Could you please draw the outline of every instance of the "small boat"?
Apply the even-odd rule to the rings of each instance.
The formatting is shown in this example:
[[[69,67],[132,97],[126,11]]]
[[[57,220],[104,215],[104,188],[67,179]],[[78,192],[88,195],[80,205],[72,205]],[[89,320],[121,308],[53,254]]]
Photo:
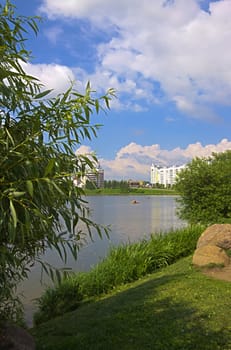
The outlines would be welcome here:
[[[136,200],[132,200],[131,203],[133,204],[137,204],[140,203]]]

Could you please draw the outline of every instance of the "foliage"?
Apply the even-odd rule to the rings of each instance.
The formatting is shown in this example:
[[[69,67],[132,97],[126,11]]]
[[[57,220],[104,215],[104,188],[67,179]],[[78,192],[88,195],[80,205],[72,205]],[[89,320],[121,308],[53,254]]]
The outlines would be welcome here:
[[[196,243],[204,228],[199,226],[189,227],[173,231],[167,234],[152,235],[149,240],[145,239],[139,242],[126,244],[116,247],[112,247],[107,257],[100,262],[88,272],[75,274],[63,280],[61,284],[53,289],[49,288],[38,300],[39,309],[34,318],[35,323],[38,324],[56,316],[61,315],[72,308],[80,305],[79,300],[85,300],[107,293],[121,285],[134,281],[160,268],[173,263],[178,259],[191,253],[196,248]]]
[[[112,180],[105,180],[104,183],[104,188],[109,189],[120,189],[122,193],[123,192],[129,192],[129,186],[128,181],[120,180],[122,181]]]
[[[183,219],[191,223],[201,222],[206,224],[230,222],[231,218],[231,178],[230,174],[231,164],[231,151],[229,150],[222,153],[214,153],[211,157],[205,158],[196,158],[183,170],[178,175],[176,185],[176,189],[181,196],[179,201],[180,205],[178,215]]]
[[[96,157],[75,156],[74,151],[82,141],[96,136],[99,125],[91,125],[90,119],[91,115],[109,107],[110,98],[115,92],[110,89],[107,94],[98,98],[93,98],[94,94],[88,82],[84,95],[74,89],[74,84],[64,93],[54,97],[49,95],[50,91],[45,91],[37,79],[26,74],[24,69],[31,55],[25,46],[25,36],[31,28],[36,35],[38,31],[37,23],[38,19],[15,15],[13,5],[7,0],[5,5],[0,5],[0,78],[0,165],[1,169],[0,184],[0,319],[9,318],[16,318],[18,312],[19,300],[15,295],[16,286],[22,279],[27,277],[30,267],[39,259],[48,273],[49,269],[40,258],[47,248],[55,249],[65,262],[68,248],[75,258],[84,232],[90,234],[93,227],[101,234],[101,228],[89,219],[86,203],[82,198],[83,190],[73,185],[72,178],[73,174],[80,177],[84,175],[87,168],[95,168]]]
[[[96,182],[94,182],[87,180],[86,183],[85,188],[89,190],[93,190],[97,189],[97,187],[95,183]]]
[[[128,285],[118,288],[105,298],[105,296],[89,304],[82,305],[79,309],[56,318],[33,329],[33,334],[37,340],[36,349],[57,350],[65,349],[72,350],[77,349],[81,350],[90,349],[98,350],[105,349],[118,350],[116,349],[129,350],[151,349],[160,350],[170,349],[175,350],[226,350],[231,349],[231,321],[229,311],[231,305],[230,296],[230,282],[221,281],[206,276],[191,266],[192,257],[188,256],[171,265]]]
[[[49,287],[46,291],[38,300],[38,305],[40,312],[35,313],[34,319],[35,323],[39,324],[64,313],[64,312],[68,312],[76,309],[79,307],[80,303],[83,299],[83,295],[78,280],[73,278],[69,275],[68,279],[64,279],[61,284],[57,285],[55,288]]]
[[[154,195],[175,195],[175,197],[178,193],[174,190],[172,189],[167,189],[147,188],[129,188],[128,190],[124,189],[114,188],[102,188],[100,189],[86,189],[86,191],[85,191],[87,195],[149,195],[147,196]]]

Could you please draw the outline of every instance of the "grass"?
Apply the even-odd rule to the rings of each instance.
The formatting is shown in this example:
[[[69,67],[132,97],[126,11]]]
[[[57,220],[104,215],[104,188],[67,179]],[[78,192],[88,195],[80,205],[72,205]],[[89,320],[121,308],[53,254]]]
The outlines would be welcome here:
[[[203,230],[203,227],[198,225],[172,231],[167,234],[152,235],[148,240],[144,239],[140,241],[130,244],[125,244],[111,249],[107,257],[105,258],[88,272],[75,274],[64,280],[55,287],[47,289],[39,299],[38,304],[39,308],[34,317],[35,324],[39,324],[52,318],[77,308],[85,301],[99,296],[108,293],[117,287],[136,280],[164,266],[171,264],[181,257],[189,255],[195,249],[197,241]]]
[[[85,189],[85,190],[86,195],[177,195],[178,193],[173,189],[167,189],[147,188],[131,188],[127,190],[115,189],[105,188],[101,188],[103,189],[91,189],[93,190]]]
[[[180,259],[173,264],[162,269],[135,282],[116,288],[113,292],[90,303],[82,305],[76,310],[49,321],[32,330],[37,343],[36,350],[59,350],[63,349],[72,350],[76,349],[81,350],[138,350],[142,349],[167,350],[231,350],[231,320],[229,312],[231,306],[230,293],[230,283],[213,279],[206,276],[192,266],[192,256]]]
[[[222,263],[210,263],[208,264],[203,266],[204,271],[205,270],[208,269],[212,269],[216,268],[221,269],[225,267],[226,266]]]

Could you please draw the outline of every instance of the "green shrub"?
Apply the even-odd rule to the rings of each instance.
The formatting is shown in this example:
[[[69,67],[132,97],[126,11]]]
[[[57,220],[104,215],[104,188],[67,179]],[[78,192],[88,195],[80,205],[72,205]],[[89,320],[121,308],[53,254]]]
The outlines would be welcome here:
[[[58,285],[54,288],[49,287],[37,301],[39,309],[39,312],[36,312],[34,316],[34,323],[38,324],[45,321],[73,310],[78,307],[80,302],[83,298],[83,296],[80,290],[79,281],[75,278],[69,277],[64,280]]]

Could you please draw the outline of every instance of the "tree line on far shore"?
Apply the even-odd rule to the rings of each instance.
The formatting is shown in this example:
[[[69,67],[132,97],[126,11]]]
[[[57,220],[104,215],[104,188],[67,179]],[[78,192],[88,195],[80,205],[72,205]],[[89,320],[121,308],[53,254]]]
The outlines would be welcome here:
[[[147,181],[137,181],[137,182],[126,180],[104,180],[104,188],[107,189],[118,189],[122,191],[120,192],[125,192],[130,190],[132,188],[148,188],[167,189],[174,189],[174,186],[168,185],[167,187],[162,184],[158,184],[152,185]],[[97,188],[97,184],[95,182],[87,180],[86,183],[86,189],[93,190]]]

